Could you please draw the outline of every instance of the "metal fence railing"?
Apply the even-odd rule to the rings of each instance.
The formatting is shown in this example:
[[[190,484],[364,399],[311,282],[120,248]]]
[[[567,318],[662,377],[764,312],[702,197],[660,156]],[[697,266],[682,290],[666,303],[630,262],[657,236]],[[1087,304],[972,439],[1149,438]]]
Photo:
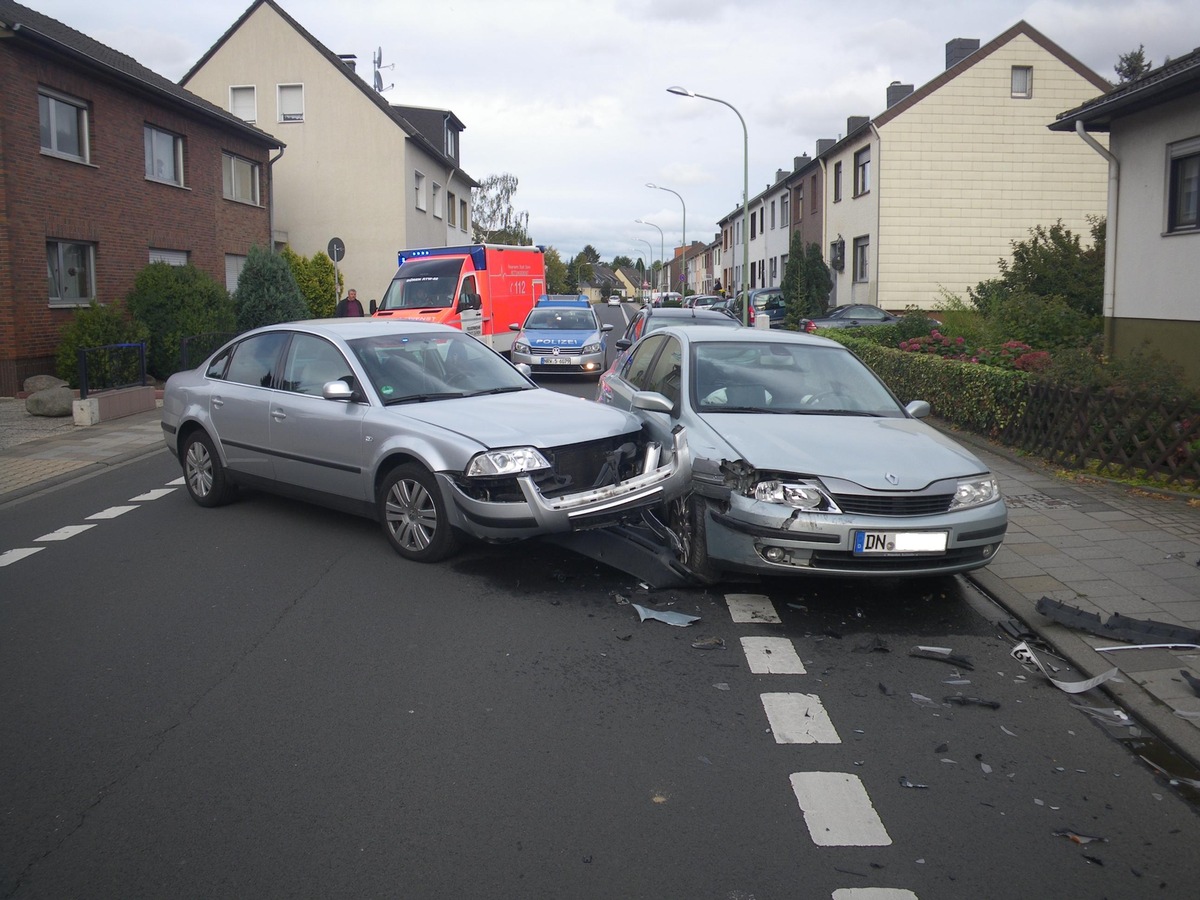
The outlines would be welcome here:
[[[81,399],[86,399],[90,393],[147,384],[146,359],[146,346],[144,342],[107,345],[89,348],[78,348],[78,373]]]

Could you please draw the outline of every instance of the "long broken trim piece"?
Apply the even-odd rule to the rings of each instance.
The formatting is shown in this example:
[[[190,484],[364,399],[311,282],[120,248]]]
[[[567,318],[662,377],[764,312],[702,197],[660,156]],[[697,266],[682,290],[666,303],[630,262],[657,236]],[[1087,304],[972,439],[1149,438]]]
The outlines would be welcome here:
[[[1079,682],[1068,682],[1055,679],[1033,651],[1024,641],[1015,646],[1011,652],[1012,657],[1022,663],[1035,666],[1052,684],[1067,693],[1076,694],[1085,692],[1117,676],[1120,670],[1115,667],[1095,677]]]
[[[1200,644],[1200,630],[1147,619],[1137,619],[1114,612],[1106,621],[1102,621],[1100,616],[1043,596],[1035,606],[1039,613],[1065,626],[1084,631],[1103,637],[1135,643],[1140,643],[1152,641],[1178,643]]]

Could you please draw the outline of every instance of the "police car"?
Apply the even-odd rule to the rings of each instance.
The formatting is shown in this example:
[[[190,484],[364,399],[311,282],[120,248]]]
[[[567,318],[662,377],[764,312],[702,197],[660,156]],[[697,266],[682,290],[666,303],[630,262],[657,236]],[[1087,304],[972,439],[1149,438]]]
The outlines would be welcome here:
[[[518,332],[509,355],[514,364],[527,363],[535,373],[552,371],[598,375],[604,370],[606,353],[606,333],[612,330],[613,325],[600,325],[589,299],[582,295],[548,295],[540,297],[523,324],[511,323],[510,329]]]

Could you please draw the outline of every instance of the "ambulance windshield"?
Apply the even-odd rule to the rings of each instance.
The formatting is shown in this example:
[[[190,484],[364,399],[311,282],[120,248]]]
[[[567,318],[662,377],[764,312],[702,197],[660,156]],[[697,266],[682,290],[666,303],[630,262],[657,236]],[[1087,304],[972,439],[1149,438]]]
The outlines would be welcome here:
[[[450,307],[454,301],[463,260],[459,258],[445,259],[424,259],[405,262],[399,269],[382,300],[379,309],[384,310],[415,309],[440,309]]]

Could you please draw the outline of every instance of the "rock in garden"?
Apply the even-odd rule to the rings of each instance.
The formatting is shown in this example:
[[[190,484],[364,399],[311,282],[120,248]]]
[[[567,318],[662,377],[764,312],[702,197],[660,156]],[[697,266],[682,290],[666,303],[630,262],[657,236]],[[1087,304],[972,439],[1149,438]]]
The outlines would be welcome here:
[[[36,375],[25,379],[23,383],[23,393],[32,394],[54,388],[68,387],[67,382],[57,377],[43,374],[44,375]]]
[[[74,392],[66,387],[55,387],[49,389],[38,391],[30,395],[25,401],[26,409],[31,415],[49,417],[65,417],[73,415]]]

